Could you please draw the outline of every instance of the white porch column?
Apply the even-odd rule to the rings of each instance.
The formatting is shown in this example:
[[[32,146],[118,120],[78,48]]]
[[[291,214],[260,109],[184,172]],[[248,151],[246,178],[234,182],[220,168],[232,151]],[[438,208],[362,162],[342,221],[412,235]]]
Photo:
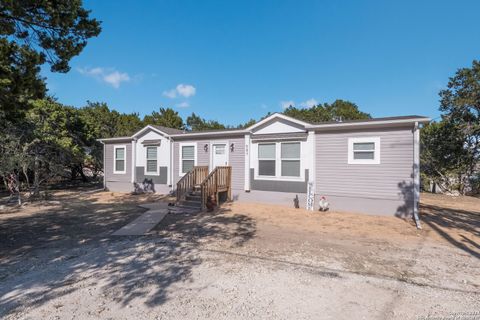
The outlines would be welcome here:
[[[135,137],[132,141],[132,153],[131,168],[132,172],[131,173],[131,182],[133,183],[135,182],[136,174],[136,140]]]
[[[250,191],[250,161],[251,143],[250,134],[246,134],[245,137],[245,147],[244,154],[245,158],[244,179],[245,179],[244,184],[244,190],[246,191]]]
[[[168,140],[165,140],[169,142],[168,151],[168,164],[169,162],[167,173],[167,186],[171,186],[172,184],[172,159],[171,155],[172,153],[172,142],[170,137],[168,137]]]
[[[308,131],[308,138],[309,158],[308,162],[309,164],[309,182],[314,182],[314,187],[315,189],[316,171],[316,140],[315,131],[311,130],[312,131]]]
[[[413,213],[417,228],[421,230],[421,226],[418,214],[419,209],[420,187],[420,134],[419,125],[416,121],[413,131]]]

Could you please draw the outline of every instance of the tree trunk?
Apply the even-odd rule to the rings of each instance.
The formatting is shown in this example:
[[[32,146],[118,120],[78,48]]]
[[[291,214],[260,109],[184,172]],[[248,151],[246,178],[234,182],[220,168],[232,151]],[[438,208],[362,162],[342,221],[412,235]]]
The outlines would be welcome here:
[[[78,171],[80,174],[83,182],[88,182],[88,180],[83,171],[83,168],[81,164],[78,167]]]
[[[30,192],[30,183],[28,173],[28,168],[25,166],[22,167],[23,175],[25,176],[27,187],[27,188]]]
[[[34,165],[34,179],[33,192],[33,196],[39,196],[39,186],[40,182],[39,171],[39,161],[38,156],[35,156]]]
[[[17,193],[17,195],[18,205],[21,206],[22,204],[21,193],[20,188],[19,173],[17,172],[15,173],[14,174],[14,180]]]
[[[76,166],[72,166],[71,169],[71,181],[74,181],[76,179],[77,175],[77,168]]]

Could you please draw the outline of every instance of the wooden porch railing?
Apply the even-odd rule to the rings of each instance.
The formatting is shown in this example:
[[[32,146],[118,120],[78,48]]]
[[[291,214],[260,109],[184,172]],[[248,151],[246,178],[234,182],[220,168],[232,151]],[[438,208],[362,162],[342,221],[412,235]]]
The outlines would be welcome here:
[[[188,192],[191,192],[195,186],[201,185],[203,181],[204,181],[208,174],[208,166],[196,166],[184,175],[177,183],[176,195],[177,197],[177,202],[183,200]]]
[[[209,196],[215,197],[216,203],[219,204],[219,192],[227,192],[227,200],[230,201],[231,199],[231,176],[232,168],[229,166],[218,166],[205,178],[201,184],[201,207],[203,211],[206,207],[207,200]]]

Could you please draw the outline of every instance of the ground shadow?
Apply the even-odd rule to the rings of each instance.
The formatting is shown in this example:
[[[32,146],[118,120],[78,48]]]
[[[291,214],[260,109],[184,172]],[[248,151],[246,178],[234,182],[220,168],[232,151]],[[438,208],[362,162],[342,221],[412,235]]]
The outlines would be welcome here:
[[[50,207],[34,215],[14,217],[0,220],[0,318],[10,314],[25,306],[38,307],[53,299],[60,298],[82,288],[76,284],[83,281],[83,285],[91,285],[101,289],[103,295],[123,305],[127,305],[136,298],[141,298],[149,306],[162,305],[168,298],[168,290],[172,284],[188,280],[191,276],[193,267],[202,262],[198,254],[199,246],[204,243],[225,240],[231,241],[232,245],[240,245],[255,236],[255,222],[247,216],[229,214],[224,208],[211,213],[183,214],[169,214],[161,225],[148,236],[138,237],[111,237],[111,233],[140,215],[143,211],[131,197],[107,203],[98,202],[94,194],[87,198],[68,195],[55,198],[63,205]]]
[[[480,238],[480,211],[469,211],[419,203],[419,215],[421,223],[424,223],[443,238],[456,247],[476,258],[480,260],[480,246],[474,239]],[[399,194],[399,198],[402,199],[403,204],[398,207],[395,216],[404,219],[413,220],[414,196],[414,185],[412,181],[403,181],[398,184]],[[465,233],[473,236],[469,238],[458,234]]]
[[[480,260],[480,244],[473,240],[480,238],[480,211],[471,211],[447,208],[439,206],[424,204],[420,204],[421,220],[437,233],[450,243],[456,247],[476,258]],[[471,237],[467,237],[463,234],[471,235]]]

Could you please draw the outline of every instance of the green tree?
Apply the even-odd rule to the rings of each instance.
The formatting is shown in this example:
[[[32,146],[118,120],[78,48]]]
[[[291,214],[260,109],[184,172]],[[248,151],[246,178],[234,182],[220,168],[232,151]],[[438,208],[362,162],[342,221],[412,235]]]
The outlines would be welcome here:
[[[206,120],[200,117],[194,113],[193,113],[189,116],[188,116],[186,120],[187,128],[192,131],[198,131],[211,130],[224,129],[227,127],[215,120]]]
[[[433,182],[444,192],[458,191],[463,194],[465,191],[465,177],[464,172],[468,171],[468,161],[464,161],[468,158],[468,151],[465,147],[464,142],[466,138],[460,127],[444,118],[439,122],[434,122],[427,125],[422,129],[421,136],[421,171],[424,183]]]
[[[337,100],[330,104],[326,103],[317,105],[310,108],[298,108],[291,106],[284,110],[284,114],[300,120],[313,123],[335,121],[357,120],[362,119],[367,119],[371,118],[370,114],[360,111],[358,106],[351,102],[343,100]]]
[[[237,128],[240,129],[244,129],[249,127],[253,125],[257,122],[255,119],[250,119],[250,120],[242,124],[237,125]]]
[[[433,179],[438,179],[438,175],[442,175],[442,182],[451,188],[452,183],[447,181],[454,181],[457,186],[453,187],[463,194],[472,189],[478,188],[478,182],[480,159],[480,62],[474,60],[471,68],[460,68],[454,76],[450,78],[446,89],[440,92],[440,109],[443,113],[441,123],[433,125],[423,130],[424,151],[424,160],[423,164],[426,171]],[[439,168],[435,172],[430,168]]]
[[[80,117],[84,125],[85,139],[85,144],[88,148],[84,165],[93,171],[94,176],[103,169],[103,145],[96,139],[123,136],[129,136],[141,129],[144,125],[139,117],[138,113],[124,114],[118,112],[110,109],[106,103],[88,101],[86,105],[78,110]]]
[[[66,72],[70,69],[69,64],[70,59],[80,53],[86,45],[89,38],[96,36],[100,33],[100,23],[96,20],[89,17],[89,12],[82,7],[81,1],[71,0],[6,0],[0,2],[0,114],[3,120],[15,120],[22,116],[24,111],[30,107],[29,100],[43,98],[46,91],[44,82],[39,73],[41,64],[48,63],[52,72]]]
[[[17,196],[18,205],[22,205],[20,182],[20,178],[21,174],[24,174],[28,185],[28,180],[29,158],[24,147],[24,142],[25,138],[22,131],[17,128],[14,127],[10,128],[4,128],[2,135],[2,143],[0,143],[0,175],[3,179],[7,188],[10,192],[10,197]]]
[[[140,118],[138,113],[131,113],[129,114],[119,114],[118,116],[116,128],[116,135],[119,136],[130,136],[132,135],[144,127],[144,125],[141,119]]]
[[[179,115],[178,112],[170,108],[159,108],[159,112],[153,111],[150,115],[146,115],[143,120],[144,125],[157,125],[183,130],[185,127],[183,120]]]
[[[33,187],[33,194],[38,196],[40,185],[54,177],[64,175],[65,167],[83,174],[82,171],[86,148],[85,144],[86,138],[84,132],[84,124],[76,108],[64,106],[50,99],[36,100],[26,115],[26,120],[29,126],[30,132],[30,136],[24,147],[30,158],[30,167],[34,174]]]

